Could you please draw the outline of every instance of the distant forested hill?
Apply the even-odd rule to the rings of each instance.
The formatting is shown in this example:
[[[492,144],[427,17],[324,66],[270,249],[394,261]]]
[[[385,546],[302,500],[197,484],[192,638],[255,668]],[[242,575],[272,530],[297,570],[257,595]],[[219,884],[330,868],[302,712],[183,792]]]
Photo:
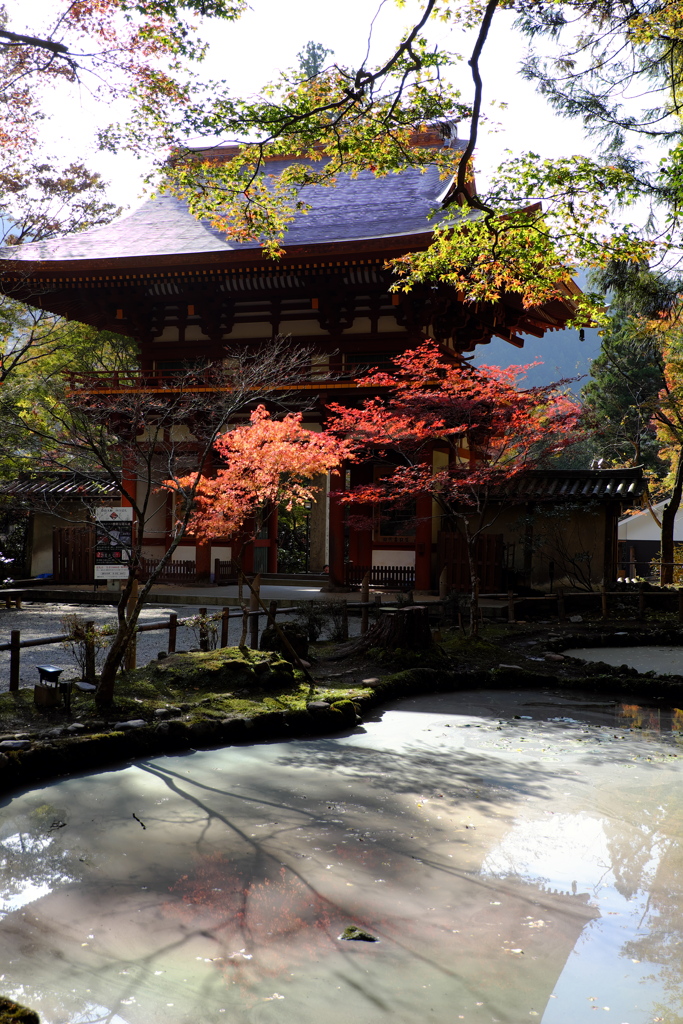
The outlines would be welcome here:
[[[475,351],[473,365],[491,365],[506,367],[515,364],[523,365],[540,360],[543,364],[529,369],[525,383],[529,386],[543,385],[563,378],[583,376],[582,380],[576,381],[570,388],[577,394],[588,379],[591,361],[599,355],[601,341],[597,329],[587,328],[584,342],[579,341],[579,331],[575,329],[548,332],[542,340],[526,334],[524,348],[518,349],[501,339],[494,338],[489,345],[478,345]],[[577,275],[577,282],[581,288],[586,287],[585,274]]]

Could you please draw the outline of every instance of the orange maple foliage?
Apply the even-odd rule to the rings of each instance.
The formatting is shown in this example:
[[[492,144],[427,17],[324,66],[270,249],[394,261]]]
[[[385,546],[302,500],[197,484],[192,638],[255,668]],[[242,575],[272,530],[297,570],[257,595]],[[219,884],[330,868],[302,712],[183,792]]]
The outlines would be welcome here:
[[[103,100],[126,95],[151,106],[167,100],[183,105],[189,98],[185,65],[202,59],[206,48],[196,33],[196,21],[204,15],[234,20],[244,7],[244,0],[56,0],[50,5],[34,10],[31,5],[11,11],[0,2],[0,86],[3,102],[0,114],[0,146],[27,149],[36,143],[42,118],[39,92],[54,89],[59,82],[78,83]],[[22,17],[31,18],[31,26],[26,30]]]
[[[317,489],[310,482],[352,455],[346,441],[331,433],[314,432],[303,427],[301,413],[290,413],[280,420],[274,419],[262,404],[251,414],[250,422],[236,427],[219,436],[214,447],[225,464],[212,478],[206,478],[200,482],[190,529],[201,538],[229,536],[242,527],[247,520],[265,506],[284,501],[289,508],[314,498]],[[188,485],[189,477],[176,482],[168,480],[165,485],[171,490]]]

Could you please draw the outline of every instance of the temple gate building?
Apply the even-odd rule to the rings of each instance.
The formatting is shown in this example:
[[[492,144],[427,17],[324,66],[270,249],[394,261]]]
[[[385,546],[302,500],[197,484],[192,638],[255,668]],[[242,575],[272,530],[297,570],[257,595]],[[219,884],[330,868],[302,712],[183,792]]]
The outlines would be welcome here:
[[[266,344],[277,335],[291,336],[292,342],[313,349],[307,391],[313,398],[304,418],[313,430],[324,420],[327,402],[358,403],[368,394],[355,383],[373,367],[386,365],[392,357],[432,336],[448,358],[459,359],[496,335],[521,349],[523,333],[538,336],[563,327],[573,312],[578,288],[567,287],[563,298],[526,311],[514,294],[494,303],[464,304],[450,286],[415,286],[408,294],[390,291],[394,278],[385,261],[429,247],[435,222],[427,219],[445,188],[436,166],[423,172],[411,169],[379,179],[365,171],[355,179],[341,173],[336,188],[309,186],[303,191],[311,212],[297,216],[285,238],[286,253],[277,261],[265,257],[257,242],[236,242],[192,217],[183,203],[167,195],[148,201],[130,215],[110,225],[43,242],[19,245],[1,252],[0,285],[6,294],[64,317],[135,338],[139,347],[139,372],[123,381],[114,374],[77,376],[73,385],[103,395],[156,387],[182,367],[215,364],[234,348]],[[445,551],[429,496],[419,503],[412,528],[382,517],[374,528],[352,529],[345,525],[345,508],[329,495],[371,478],[372,466],[345,467],[321,483],[320,497],[311,512],[309,566],[315,572],[327,565],[340,582],[350,566],[404,569],[419,591],[434,587]],[[176,560],[194,559],[198,576],[207,580],[216,561],[234,556],[234,537],[200,543],[187,536],[175,553]],[[244,570],[277,571],[277,515],[270,516],[268,529],[240,551]],[[610,532],[627,494],[634,492],[634,480],[619,479],[602,488],[611,510],[601,528],[602,562],[612,561]],[[147,522],[143,554],[158,558],[169,544],[171,527],[170,500]],[[436,149],[451,144],[434,130],[414,137],[415,145]],[[229,159],[235,151],[227,147],[207,152],[215,159]],[[272,161],[267,170],[277,173],[288,161]]]

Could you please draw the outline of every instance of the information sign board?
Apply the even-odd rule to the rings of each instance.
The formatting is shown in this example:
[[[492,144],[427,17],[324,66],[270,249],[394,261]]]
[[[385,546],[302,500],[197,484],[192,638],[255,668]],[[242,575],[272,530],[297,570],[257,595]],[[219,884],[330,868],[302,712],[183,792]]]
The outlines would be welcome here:
[[[131,507],[102,507],[95,510],[96,527],[94,561],[94,576],[95,580],[106,579],[118,579],[127,578],[132,552],[133,511]]]

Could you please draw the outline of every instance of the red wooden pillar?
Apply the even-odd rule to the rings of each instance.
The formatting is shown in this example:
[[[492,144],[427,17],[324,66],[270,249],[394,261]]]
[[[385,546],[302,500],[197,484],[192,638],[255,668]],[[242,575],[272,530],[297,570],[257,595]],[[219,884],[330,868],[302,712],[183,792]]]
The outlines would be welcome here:
[[[417,518],[415,545],[415,590],[420,591],[427,591],[431,589],[431,557],[432,535],[432,500],[431,493],[418,497],[416,504],[416,520]]]
[[[209,581],[211,570],[211,541],[204,540],[200,541],[196,541],[195,556],[196,573],[198,581]]]
[[[329,508],[329,563],[330,575],[333,581],[339,583],[344,583],[344,524],[345,510],[344,506],[339,500],[339,496],[344,490],[345,471],[343,466],[341,469],[331,472],[330,479]]]
[[[123,488],[137,501],[137,474],[134,467],[124,461],[122,468],[122,480]],[[122,494],[121,497],[121,505],[124,507],[131,507],[132,502]]]

